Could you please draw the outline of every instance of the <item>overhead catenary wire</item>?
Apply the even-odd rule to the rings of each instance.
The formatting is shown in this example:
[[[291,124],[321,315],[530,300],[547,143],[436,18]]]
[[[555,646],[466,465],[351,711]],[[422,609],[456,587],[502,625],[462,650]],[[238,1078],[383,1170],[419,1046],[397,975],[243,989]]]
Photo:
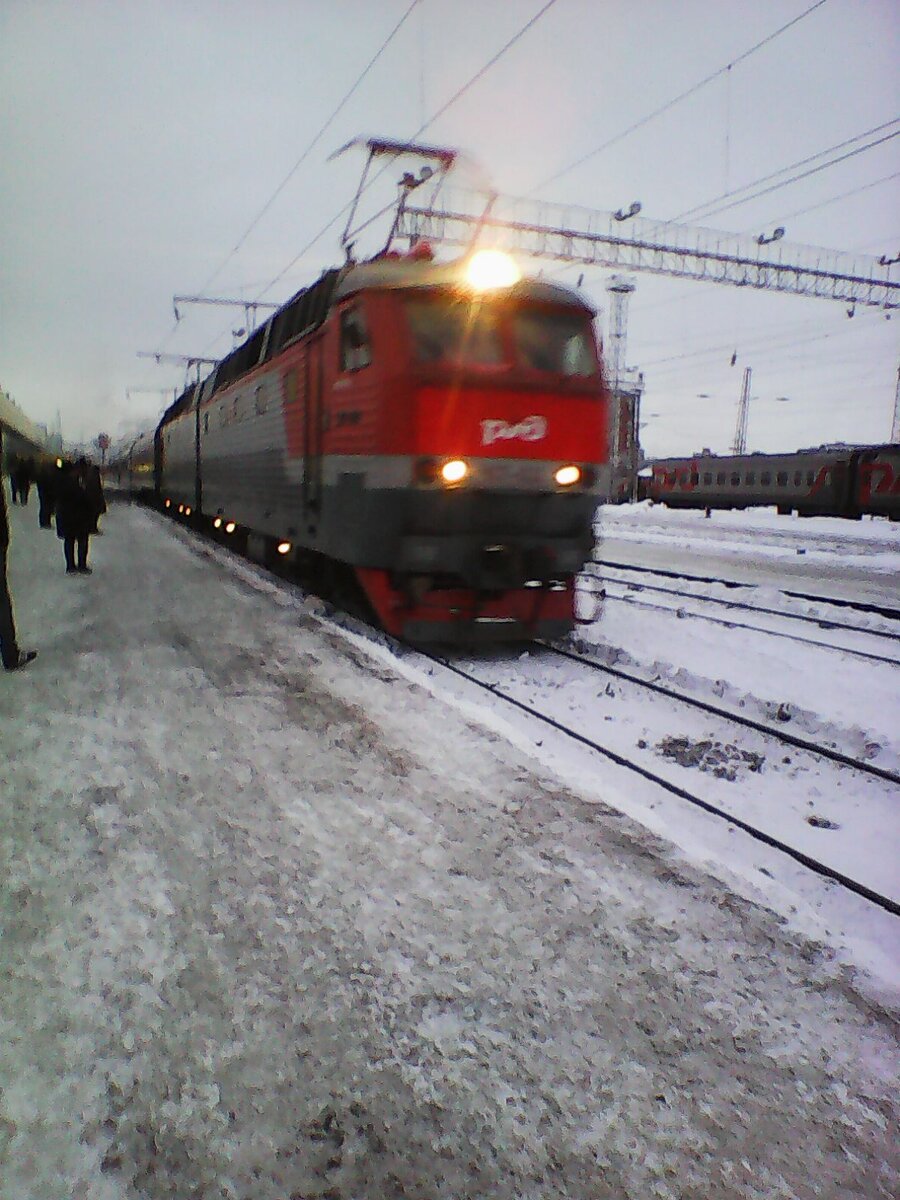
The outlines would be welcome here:
[[[411,136],[410,141],[421,135],[487,73],[555,4],[557,0],[548,0],[545,4],[447,101]],[[311,250],[350,210],[353,203],[352,199],[346,204],[317,232],[279,273],[257,293],[253,301],[258,301],[286,276],[301,258]],[[360,195],[369,190],[384,173],[383,167],[361,191]],[[227,331],[222,329],[205,349],[211,349]],[[382,212],[393,206],[393,201]]]
[[[832,154],[868,137],[879,134],[900,122],[900,118],[895,118],[862,132],[811,155],[780,168],[739,187],[731,189],[704,203],[696,205],[672,218],[676,222],[700,219],[700,215],[708,209],[712,209],[722,201],[738,197],[743,193],[775,179],[782,175],[814,162],[828,154]]]
[[[799,339],[791,334],[782,339],[762,335],[746,342],[741,356],[745,360],[750,355],[768,353],[827,340],[842,334],[845,330],[833,330]],[[642,370],[648,370],[652,367],[660,367],[671,363],[701,360],[730,352],[733,347],[733,341],[700,350],[690,351],[668,357],[642,362]]]
[[[362,71],[312,139],[290,170],[248,226],[224,261],[203,287],[209,286],[232,256],[239,251],[249,236],[272,206],[275,201],[347,104],[389,46],[421,0],[413,0]]]
[[[447,101],[407,139],[412,142],[431,126],[468,92],[470,88],[480,81],[488,71],[554,6],[557,0],[549,0]],[[310,249],[350,211],[353,200],[344,205],[269,283],[255,296],[256,301],[268,293],[295,265]],[[387,168],[383,168],[363,187],[360,196],[369,190],[384,173]]]
[[[539,191],[618,143],[731,70],[735,66],[744,61],[823,6],[828,0],[817,0],[809,8],[717,70],[659,107],[582,157],[547,178],[533,188],[528,194]]]
[[[721,205],[703,206],[698,210],[692,210],[675,219],[679,220],[694,216],[695,211],[700,220],[742,205],[834,166],[900,136],[900,130],[896,130],[872,141],[809,169],[760,190],[738,198]],[[888,124],[897,124],[896,120]]]
[[[239,251],[281,194],[315,147],[353,96],[392,42],[421,0],[411,0],[410,4],[372,57],[303,151],[300,156],[251,221],[227,255],[198,290],[202,295],[224,268]],[[162,344],[163,347],[177,326],[178,321]]]

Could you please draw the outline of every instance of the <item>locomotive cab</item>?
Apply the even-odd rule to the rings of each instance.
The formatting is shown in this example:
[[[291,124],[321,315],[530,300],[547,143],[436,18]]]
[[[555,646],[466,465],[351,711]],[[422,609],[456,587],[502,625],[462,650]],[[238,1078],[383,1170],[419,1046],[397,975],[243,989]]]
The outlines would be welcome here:
[[[548,635],[572,628],[573,579],[592,549],[592,515],[606,488],[606,408],[602,372],[592,327],[593,312],[575,292],[538,281],[514,281],[503,287],[473,288],[458,267],[389,259],[350,270],[337,289],[340,370],[333,389],[335,451],[364,442],[369,458],[359,481],[355,534],[341,543],[374,608],[387,628],[415,639],[435,635],[437,623],[466,637],[491,624],[493,638],[504,619],[492,611],[513,605],[519,614],[508,619],[510,637],[540,624]]]

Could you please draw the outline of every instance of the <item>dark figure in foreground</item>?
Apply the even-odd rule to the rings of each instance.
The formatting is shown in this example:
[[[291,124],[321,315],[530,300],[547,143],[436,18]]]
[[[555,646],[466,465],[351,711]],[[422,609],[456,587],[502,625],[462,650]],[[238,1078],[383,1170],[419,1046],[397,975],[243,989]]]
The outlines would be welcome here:
[[[65,463],[60,471],[57,492],[56,521],[57,535],[63,541],[67,573],[91,574],[91,570],[87,565],[89,538],[95,524],[95,509],[88,495],[86,484],[86,460],[80,458],[75,464]]]
[[[12,504],[27,505],[28,497],[33,475],[33,461],[21,458],[15,458],[10,466],[10,477]]]
[[[21,652],[17,641],[11,597],[9,591],[7,579],[7,556],[9,544],[9,530],[5,491],[0,482],[0,657],[5,670],[12,671],[25,666],[36,658],[36,651]],[[0,454],[2,454],[2,429],[0,429]]]
[[[11,493],[11,503],[14,505],[18,503],[19,489],[19,458],[10,456],[8,463],[8,470]]]
[[[60,470],[54,461],[45,461],[37,468],[35,481],[38,493],[39,507],[39,523],[41,528],[52,528],[52,518],[55,511]]]
[[[78,460],[84,463],[85,490],[90,504],[93,516],[92,526],[90,532],[100,534],[98,524],[100,516],[108,510],[103,491],[100,469],[96,465],[84,460]]]

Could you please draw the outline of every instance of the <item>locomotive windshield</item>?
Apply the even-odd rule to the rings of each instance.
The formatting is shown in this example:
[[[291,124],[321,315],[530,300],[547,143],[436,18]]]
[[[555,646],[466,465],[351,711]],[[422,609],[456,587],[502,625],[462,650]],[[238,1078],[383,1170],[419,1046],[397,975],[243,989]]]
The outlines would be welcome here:
[[[588,377],[596,374],[596,363],[589,330],[583,317],[575,314],[537,310],[521,310],[513,314],[513,336],[518,361],[529,368],[570,377]]]
[[[442,362],[471,365],[496,365],[502,363],[504,358],[497,310],[469,303],[461,303],[447,299],[410,300],[406,306],[412,340],[414,358],[421,363],[437,363]]]
[[[461,302],[450,297],[407,300],[406,307],[414,358],[418,363],[478,366],[510,365],[510,348],[515,366],[570,378],[586,378],[596,375],[597,365],[589,321],[583,313],[552,311],[542,308],[502,308],[485,303]],[[509,323],[508,337],[503,327],[507,318]]]

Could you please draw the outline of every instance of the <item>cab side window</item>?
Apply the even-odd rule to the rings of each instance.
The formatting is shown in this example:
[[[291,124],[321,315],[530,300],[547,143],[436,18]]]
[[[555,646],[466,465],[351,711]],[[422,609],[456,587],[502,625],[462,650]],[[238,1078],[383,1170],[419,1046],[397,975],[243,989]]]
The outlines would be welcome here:
[[[342,311],[340,323],[340,370],[344,372],[361,370],[372,362],[370,341],[364,315],[360,306]]]

